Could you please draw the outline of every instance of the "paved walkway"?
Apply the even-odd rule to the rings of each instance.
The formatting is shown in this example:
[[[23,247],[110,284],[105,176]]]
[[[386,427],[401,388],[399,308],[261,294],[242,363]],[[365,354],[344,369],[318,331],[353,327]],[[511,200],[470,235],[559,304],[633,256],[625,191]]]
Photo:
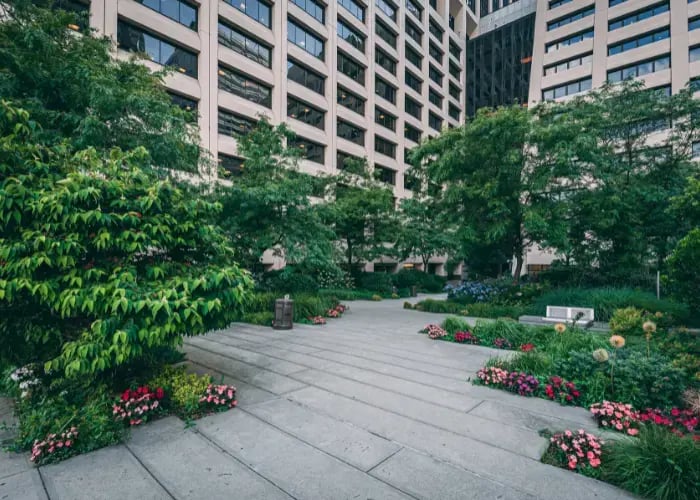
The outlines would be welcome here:
[[[189,429],[177,418],[167,418],[135,429],[127,444],[108,448],[50,466],[31,468],[24,457],[4,455],[0,458],[0,499],[213,499],[226,498],[254,499],[363,500],[420,499],[612,499],[632,497],[609,485],[539,463],[539,458],[547,443],[537,432],[544,428],[594,428],[586,411],[475,386],[465,381],[493,354],[502,351],[430,340],[416,331],[429,322],[440,322],[441,315],[402,310],[402,301],[352,302],[349,313],[323,327],[298,325],[291,331],[282,332],[243,324],[187,341],[186,350],[193,370],[215,375],[238,387],[240,408],[202,419]]]

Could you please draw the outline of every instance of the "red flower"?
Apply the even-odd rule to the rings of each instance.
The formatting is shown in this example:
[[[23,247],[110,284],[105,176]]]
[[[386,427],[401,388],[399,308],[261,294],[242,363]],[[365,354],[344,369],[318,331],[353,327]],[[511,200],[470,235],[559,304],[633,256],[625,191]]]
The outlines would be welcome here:
[[[164,390],[160,387],[156,389],[155,394],[157,399],[159,400],[163,398],[164,396]]]
[[[131,390],[127,389],[122,393],[121,398],[121,400],[124,401],[128,401],[130,398],[130,391]]]
[[[527,343],[520,346],[520,350],[523,352],[529,352],[533,350],[534,350],[535,346],[531,343]]]

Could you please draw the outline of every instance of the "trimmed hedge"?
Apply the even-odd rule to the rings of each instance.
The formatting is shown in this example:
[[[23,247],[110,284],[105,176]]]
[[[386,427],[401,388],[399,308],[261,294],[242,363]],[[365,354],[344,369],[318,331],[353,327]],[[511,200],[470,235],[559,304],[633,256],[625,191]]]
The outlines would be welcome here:
[[[503,317],[517,319],[522,315],[526,313],[526,308],[522,306],[510,305],[498,305],[487,303],[481,303],[465,305],[450,301],[430,299],[426,299],[417,303],[413,308],[420,311],[435,313],[450,314],[456,314],[464,316],[491,318],[499,318]]]

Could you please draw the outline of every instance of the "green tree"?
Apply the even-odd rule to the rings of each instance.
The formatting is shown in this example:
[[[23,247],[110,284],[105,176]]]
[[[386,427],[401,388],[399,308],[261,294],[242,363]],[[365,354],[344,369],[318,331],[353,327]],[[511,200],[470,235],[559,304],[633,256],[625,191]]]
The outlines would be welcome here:
[[[542,161],[529,146],[536,131],[536,124],[527,110],[517,106],[480,111],[475,118],[460,127],[445,131],[436,138],[426,141],[414,151],[414,161],[430,182],[445,186],[443,190],[435,193],[437,207],[441,215],[456,227],[456,239],[467,259],[475,247],[500,248],[507,256],[515,259],[513,274],[517,282],[522,269],[524,253],[530,244],[539,243],[545,246],[555,246],[564,239],[565,228],[558,198],[562,189],[555,181],[558,174],[549,162]]]
[[[216,221],[228,234],[237,250],[239,259],[249,268],[254,268],[266,250],[271,250],[289,263],[313,260],[320,266],[319,258],[325,255],[327,259],[332,260],[332,243],[334,235],[322,221],[319,214],[321,199],[327,179],[317,178],[299,171],[298,164],[302,152],[298,149],[286,146],[294,137],[293,132],[284,125],[273,126],[262,118],[257,127],[248,134],[238,137],[238,153],[246,159],[241,174],[230,178],[231,183],[223,183],[216,188],[215,197],[224,206]],[[318,202],[312,202],[314,196]]]
[[[398,235],[394,249],[400,260],[405,260],[412,256],[417,256],[422,260],[424,272],[428,273],[428,263],[431,257],[442,255],[451,254],[455,251],[454,229],[440,222],[436,216],[438,213],[433,198],[416,196],[402,200],[400,205]]]
[[[334,231],[347,271],[352,272],[357,264],[368,262],[382,255],[391,253],[391,246],[395,243],[397,222],[392,191],[384,184],[375,179],[366,159],[349,159],[345,161],[343,171],[328,184],[327,193],[334,200],[324,208],[324,219]]]
[[[68,146],[74,151],[92,147],[99,151],[108,151],[115,147],[128,151],[140,146],[146,149],[149,155],[145,165],[197,173],[201,159],[198,131],[192,124],[196,116],[173,105],[162,84],[165,71],[152,72],[140,62],[116,60],[111,52],[114,42],[86,30],[80,36],[66,26],[81,23],[77,14],[60,10],[48,10],[49,1],[16,0],[10,3],[4,2],[3,20],[0,24],[0,96],[27,110],[40,128],[35,139],[47,145],[57,144],[69,138]]]
[[[126,153],[114,148],[106,157],[92,148],[79,149],[73,144],[42,145],[43,131],[27,112],[1,100],[0,109],[0,280],[0,359],[19,366],[31,362],[43,364],[51,374],[73,377],[101,373],[134,360],[159,347],[180,345],[183,335],[194,335],[229,325],[252,285],[250,277],[233,262],[233,252],[223,234],[216,227],[206,223],[221,207],[187,194],[167,179],[158,179],[142,170],[152,161],[144,147]]]

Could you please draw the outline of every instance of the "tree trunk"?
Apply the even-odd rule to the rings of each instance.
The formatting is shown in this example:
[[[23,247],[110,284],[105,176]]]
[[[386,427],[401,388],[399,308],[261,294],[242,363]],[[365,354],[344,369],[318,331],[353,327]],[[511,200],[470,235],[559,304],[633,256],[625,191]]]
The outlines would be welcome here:
[[[352,275],[352,260],[353,256],[352,245],[350,241],[346,239],[347,248],[346,252],[347,260],[347,270],[350,275]]]
[[[514,277],[513,275],[514,283],[516,286],[519,282],[520,277],[524,261],[522,254],[518,254],[516,257],[516,267],[514,271]]]
[[[424,257],[426,256],[422,256],[421,259],[423,263],[424,271],[424,273],[428,274],[428,265],[430,258],[430,256]]]

